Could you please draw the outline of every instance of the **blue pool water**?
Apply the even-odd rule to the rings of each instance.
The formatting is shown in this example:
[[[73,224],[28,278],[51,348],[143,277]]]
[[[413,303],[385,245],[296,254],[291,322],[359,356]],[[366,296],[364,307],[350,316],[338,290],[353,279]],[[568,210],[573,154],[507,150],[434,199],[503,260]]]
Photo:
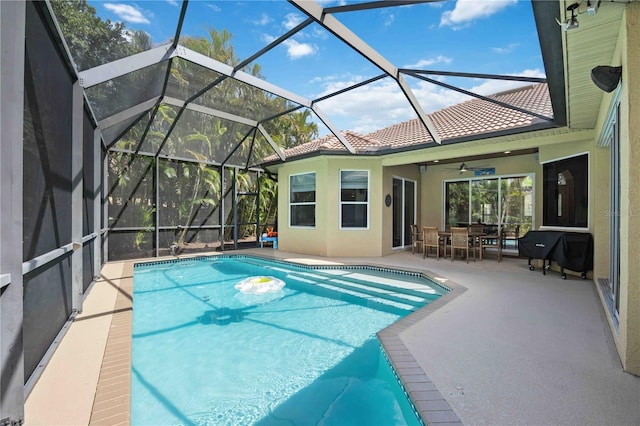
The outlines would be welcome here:
[[[220,257],[136,266],[134,276],[131,424],[136,425],[363,425],[421,425],[382,352],[375,333],[407,314],[443,294],[445,290],[422,278],[362,269],[339,269],[316,270],[242,256],[232,258]],[[245,277],[265,275],[283,280],[287,284],[281,291],[261,295],[241,293],[233,286]],[[403,282],[411,289],[401,293],[389,286]]]

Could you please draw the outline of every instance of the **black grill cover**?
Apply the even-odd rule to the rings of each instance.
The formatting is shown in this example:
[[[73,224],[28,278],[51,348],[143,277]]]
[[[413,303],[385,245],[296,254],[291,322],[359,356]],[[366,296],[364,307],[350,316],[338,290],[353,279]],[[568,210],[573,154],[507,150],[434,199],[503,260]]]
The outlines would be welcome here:
[[[593,269],[593,241],[591,233],[564,232],[562,231],[529,231],[526,235],[518,239],[519,255],[531,259],[553,260],[562,268],[580,272],[585,272]]]

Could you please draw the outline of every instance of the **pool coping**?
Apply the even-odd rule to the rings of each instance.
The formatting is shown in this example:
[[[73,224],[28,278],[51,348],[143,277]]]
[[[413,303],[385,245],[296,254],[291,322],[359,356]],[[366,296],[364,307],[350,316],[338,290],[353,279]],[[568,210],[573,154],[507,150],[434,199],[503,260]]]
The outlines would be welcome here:
[[[89,425],[130,425],[131,397],[131,362],[133,298],[133,275],[136,264],[151,264],[174,263],[202,258],[227,257],[252,257],[315,269],[335,269],[340,267],[380,269],[386,271],[403,272],[428,278],[438,285],[448,290],[446,294],[376,333],[381,346],[398,380],[409,400],[425,425],[462,425],[460,419],[417,362],[401,338],[401,333],[423,320],[428,316],[466,291],[465,287],[448,280],[446,285],[439,283],[438,275],[428,271],[405,268],[396,268],[385,265],[369,264],[311,265],[288,260],[277,260],[252,254],[215,254],[211,255],[200,255],[162,260],[156,259],[128,261],[124,263],[123,276],[116,299],[90,417]]]

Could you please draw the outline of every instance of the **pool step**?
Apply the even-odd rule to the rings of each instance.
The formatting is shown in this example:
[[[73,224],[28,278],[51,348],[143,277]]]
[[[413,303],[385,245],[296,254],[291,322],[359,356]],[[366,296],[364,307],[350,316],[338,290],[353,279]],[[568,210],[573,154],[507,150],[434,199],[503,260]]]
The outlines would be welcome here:
[[[360,270],[313,269],[292,271],[275,265],[269,265],[259,264],[262,268],[272,270],[274,275],[279,276],[289,283],[292,280],[322,288],[330,292],[324,296],[330,297],[334,296],[340,298],[342,294],[356,298],[362,303],[371,305],[392,307],[407,314],[441,296],[429,286],[386,277],[368,276]],[[282,277],[282,272],[287,275]]]
[[[392,286],[355,279],[352,278],[348,279],[329,274],[319,273],[316,271],[302,272],[298,271],[294,272],[289,271],[284,281],[293,280],[329,290],[353,296],[358,298],[363,302],[367,303],[372,302],[395,307],[404,311],[412,312],[418,308],[423,306],[438,297],[437,295],[428,294]]]

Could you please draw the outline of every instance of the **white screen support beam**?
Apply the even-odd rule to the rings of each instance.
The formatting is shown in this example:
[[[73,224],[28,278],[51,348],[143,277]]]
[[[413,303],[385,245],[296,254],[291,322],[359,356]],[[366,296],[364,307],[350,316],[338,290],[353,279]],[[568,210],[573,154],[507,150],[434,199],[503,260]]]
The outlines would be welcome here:
[[[258,123],[256,120],[252,120],[226,112],[214,109],[197,104],[191,103],[185,105],[185,102],[175,98],[165,96],[162,101],[173,106],[201,113],[215,117],[247,125],[252,127],[256,127]]]
[[[171,58],[176,55],[171,44],[168,44],[121,59],[102,65],[78,73],[81,86],[85,89],[124,75]]]
[[[320,119],[339,140],[351,154],[355,154],[356,152],[352,145],[348,142],[344,136],[328,119],[323,112],[316,104],[312,105],[312,109],[315,113]]]
[[[285,156],[284,154],[273,140],[264,127],[260,124],[258,124],[257,128],[265,138],[276,153],[280,158],[280,159],[284,161],[285,160]]]
[[[156,96],[146,101],[140,103],[132,107],[112,115],[103,119],[98,122],[98,126],[103,130],[127,120],[136,117],[145,112],[152,109],[156,104],[160,97]]]
[[[216,60],[179,45],[176,51],[177,56],[213,71],[217,72],[253,86],[288,100],[307,107],[311,106],[311,100],[297,95],[284,89],[242,71],[238,71],[234,72],[233,68]]]

